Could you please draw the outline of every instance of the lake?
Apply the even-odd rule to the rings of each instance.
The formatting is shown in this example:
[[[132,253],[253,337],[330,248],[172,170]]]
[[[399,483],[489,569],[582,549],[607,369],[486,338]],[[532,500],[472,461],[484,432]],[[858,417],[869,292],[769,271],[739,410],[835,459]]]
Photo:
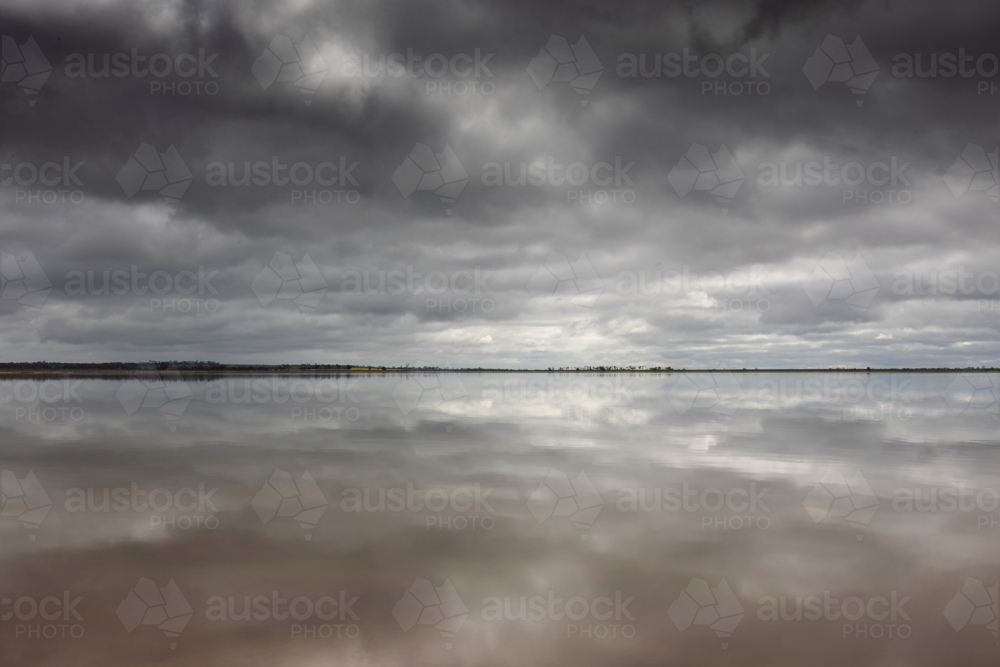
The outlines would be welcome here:
[[[454,373],[295,377],[8,378],[0,386],[2,509],[0,524],[0,662],[5,665],[518,665],[967,666],[999,664],[997,579],[1000,575],[1000,436],[997,376],[983,373],[715,373],[677,374]]]

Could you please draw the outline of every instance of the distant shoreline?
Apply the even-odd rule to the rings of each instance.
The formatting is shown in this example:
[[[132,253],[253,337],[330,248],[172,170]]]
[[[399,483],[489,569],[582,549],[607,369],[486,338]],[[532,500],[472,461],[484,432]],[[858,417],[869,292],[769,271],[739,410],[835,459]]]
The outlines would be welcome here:
[[[647,375],[717,373],[876,373],[910,374],[988,372],[999,372],[998,368],[969,367],[963,368],[720,368],[712,369],[600,367],[536,369],[407,367],[332,365],[268,365],[218,364],[198,362],[79,364],[44,363],[0,363],[0,376],[69,376],[111,378],[145,375],[213,376],[218,377],[274,375],[355,375],[452,373],[458,374],[503,373],[568,374],[624,374]]]

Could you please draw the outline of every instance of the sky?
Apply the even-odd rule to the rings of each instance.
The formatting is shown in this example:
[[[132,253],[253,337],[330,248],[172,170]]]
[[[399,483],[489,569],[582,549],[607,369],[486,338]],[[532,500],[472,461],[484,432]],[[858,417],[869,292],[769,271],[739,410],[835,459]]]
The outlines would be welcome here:
[[[413,2],[10,0],[0,10],[3,64],[0,135],[0,356],[5,361],[211,360],[234,363],[331,363],[536,368],[615,364],[687,368],[996,366],[1000,361],[1000,210],[996,204],[1000,82],[995,34],[1000,6],[930,2]]]

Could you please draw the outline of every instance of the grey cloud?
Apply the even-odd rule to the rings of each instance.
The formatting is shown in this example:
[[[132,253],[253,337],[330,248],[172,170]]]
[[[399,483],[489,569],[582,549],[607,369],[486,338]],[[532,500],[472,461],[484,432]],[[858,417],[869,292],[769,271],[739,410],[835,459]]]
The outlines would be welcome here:
[[[12,82],[0,86],[5,123],[0,162],[25,176],[47,163],[81,165],[55,185],[0,185],[0,250],[21,259],[32,252],[55,287],[39,310],[0,298],[0,337],[10,358],[149,357],[179,353],[224,360],[297,358],[384,363],[450,355],[450,364],[561,365],[710,359],[703,340],[709,336],[757,364],[833,365],[847,358],[875,365],[970,364],[996,357],[996,291],[924,295],[893,292],[896,273],[967,268],[980,274],[993,270],[998,212],[987,193],[950,189],[943,176],[969,143],[996,149],[995,93],[980,93],[997,77],[901,78],[892,71],[896,54],[982,54],[993,53],[993,9],[944,8],[934,3],[741,3],[505,3],[309,4],[255,8],[228,2],[176,3],[156,12],[142,4],[13,4],[2,10],[4,32],[19,44],[32,35],[54,69],[38,94],[29,96]],[[69,272],[131,270],[145,272],[217,271],[217,311],[152,311],[147,294],[66,294]],[[408,266],[423,274],[492,271],[490,312],[452,308],[463,295],[450,289],[430,306],[424,293],[344,294],[338,284],[346,272],[405,272]],[[734,276],[757,268],[770,275],[766,309],[733,310],[737,291],[620,294],[615,287],[622,272],[687,271]],[[263,306],[250,285],[276,252],[312,257],[330,287],[312,311],[283,300]],[[765,185],[758,182],[765,164],[808,162],[869,165],[907,161],[906,184]],[[802,283],[827,252],[852,257],[859,251],[881,285],[873,302],[859,311],[838,298],[814,304]],[[584,251],[606,286],[592,307],[537,302],[527,285],[552,251],[574,260]],[[864,41],[880,71],[864,96],[833,80],[815,89],[801,68],[827,35]],[[211,68],[193,76],[80,78],[66,67],[79,54],[96,59],[133,50],[145,57],[203,53]],[[251,70],[276,35],[314,42],[328,72],[311,95],[286,80],[262,86]],[[539,86],[526,69],[553,34],[576,44],[583,35],[604,71],[583,95],[560,79]],[[146,190],[126,191],[115,177],[142,143],[164,154],[173,145],[192,177],[180,200],[165,203],[154,178]],[[710,195],[712,175],[688,192],[675,189],[668,176],[694,144],[730,151],[744,178],[731,201]],[[402,193],[391,177],[418,144],[453,151],[468,179],[455,198],[437,195],[433,177],[413,192]],[[487,64],[478,76],[348,76],[347,62],[378,63],[392,53],[475,63],[476,49]],[[686,50],[697,56],[760,57],[766,76],[665,74],[663,58]],[[490,184],[489,175],[549,164],[576,165],[580,183]],[[629,167],[626,180],[608,182],[591,167],[617,161]],[[178,94],[184,82],[218,85],[215,93]],[[750,83],[768,93],[732,96],[732,85]],[[233,185],[246,175],[247,162],[262,184]],[[58,189],[84,201],[43,201]],[[645,63],[635,77],[624,76],[630,57]],[[301,163],[295,184],[278,180]],[[486,339],[481,346],[446,342]]]

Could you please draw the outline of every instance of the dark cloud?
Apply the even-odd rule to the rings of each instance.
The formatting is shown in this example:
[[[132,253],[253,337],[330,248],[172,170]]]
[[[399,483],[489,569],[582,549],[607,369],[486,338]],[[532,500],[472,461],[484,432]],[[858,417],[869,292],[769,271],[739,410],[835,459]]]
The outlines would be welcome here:
[[[558,365],[740,357],[760,366],[787,363],[828,367],[850,357],[874,365],[973,364],[996,358],[997,291],[993,286],[998,216],[988,194],[942,178],[970,143],[972,162],[996,148],[994,10],[877,2],[761,3],[355,3],[249,6],[239,3],[10,4],[0,12],[3,33],[19,45],[33,37],[53,70],[37,95],[10,81],[0,86],[3,115],[0,249],[23,264],[31,252],[54,287],[38,310],[8,298],[0,301],[0,332],[7,358],[202,356],[225,360],[295,357],[386,362],[448,356],[451,341],[482,341],[451,350],[455,364]],[[66,284],[71,272],[133,271],[143,273],[217,272],[211,294],[164,293],[68,294]],[[868,89],[807,77],[802,67],[829,35],[849,46],[860,36],[879,70]],[[189,173],[170,171],[170,182],[191,180],[179,200],[167,202],[156,190],[131,192],[116,177],[143,143],[164,155],[172,145]],[[299,263],[307,253],[327,290],[316,303],[263,296],[252,285],[278,251]],[[851,262],[857,255],[879,285],[874,300],[860,306],[846,293],[804,289],[820,262]],[[687,155],[722,154],[724,146],[745,180],[720,200],[706,185],[669,178]],[[587,54],[581,36],[603,69],[596,81],[548,81],[543,48],[554,35]],[[327,68],[324,76],[298,86],[254,66],[266,49],[309,44],[308,70]],[[446,163],[451,190],[402,191],[392,176],[420,151]],[[970,290],[900,293],[892,287],[900,272],[926,282],[942,271],[970,271],[984,283]],[[563,298],[580,284],[531,281],[587,265],[604,282],[604,291],[583,306]],[[344,290],[342,277],[349,272],[421,274],[417,288]],[[620,289],[623,274],[648,282],[657,273],[699,276],[675,289]],[[942,65],[935,77],[898,77],[901,54]],[[973,54],[972,76],[943,76],[946,54]],[[795,182],[794,173],[812,163],[831,166],[815,184]],[[489,272],[488,291],[463,292],[463,275]],[[747,293],[741,277],[764,273],[766,290]],[[125,76],[94,77],[78,65],[102,71],[105,58]],[[52,186],[31,175],[48,163],[59,165]],[[436,271],[449,288],[429,296],[425,279]],[[400,182],[415,186],[422,173],[402,171]],[[166,76],[135,75],[151,64]],[[700,344],[707,336],[721,344],[710,353]],[[399,58],[413,70],[396,77]],[[735,73],[713,74],[727,60]],[[122,175],[139,184],[145,172]],[[856,354],[858,337],[872,340]]]

